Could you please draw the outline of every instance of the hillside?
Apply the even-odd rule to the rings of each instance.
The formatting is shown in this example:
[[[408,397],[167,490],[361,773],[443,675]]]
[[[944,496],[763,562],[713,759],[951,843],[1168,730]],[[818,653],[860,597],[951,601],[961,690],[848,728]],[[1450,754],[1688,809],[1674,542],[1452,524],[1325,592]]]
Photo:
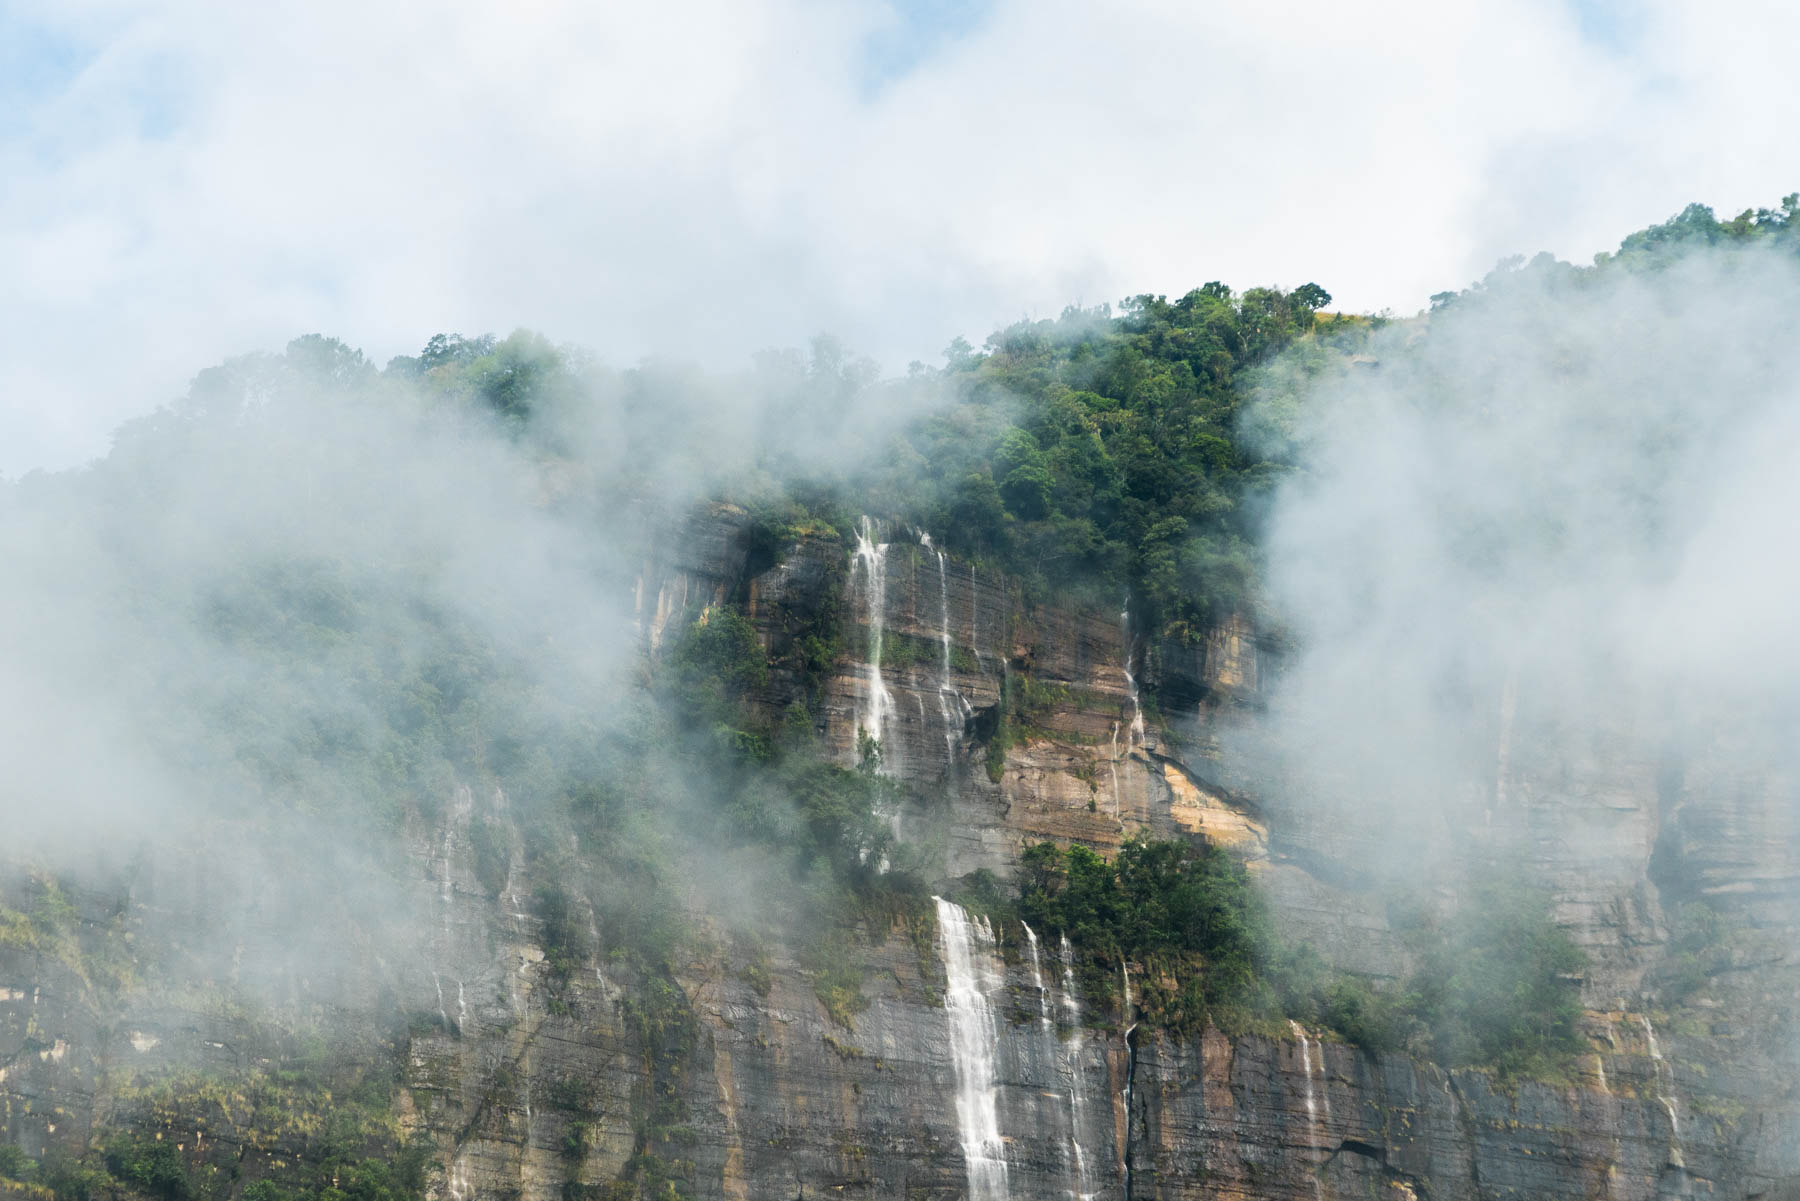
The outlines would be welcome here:
[[[1791,358],[1781,334],[1795,286],[1793,202],[1723,223],[1696,207],[1587,267],[1513,262],[1411,322],[1330,314],[1324,289],[1202,289],[1019,324],[887,382],[828,339],[726,378],[657,363],[619,372],[537,337],[444,337],[382,368],[319,336],[201,372],[185,398],[121,430],[107,459],[0,485],[8,833],[0,884],[0,1193],[48,1201],[697,1197],[1777,1197],[1800,1188],[1792,938],[1799,923],[1786,616],[1755,589],[1779,533]]]

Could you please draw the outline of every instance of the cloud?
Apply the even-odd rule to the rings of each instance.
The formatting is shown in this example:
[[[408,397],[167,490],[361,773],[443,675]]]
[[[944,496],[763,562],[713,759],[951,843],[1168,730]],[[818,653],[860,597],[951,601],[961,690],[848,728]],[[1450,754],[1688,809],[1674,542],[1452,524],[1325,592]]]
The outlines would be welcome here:
[[[1431,315],[1427,329],[1394,324],[1368,348],[1379,367],[1348,366],[1326,376],[1291,410],[1286,375],[1274,371],[1263,417],[1297,431],[1300,469],[1279,490],[1266,537],[1269,589],[1297,649],[1274,686],[1270,713],[1240,748],[1262,768],[1271,804],[1293,807],[1298,827],[1357,848],[1345,857],[1417,880],[1422,845],[1465,852],[1522,831],[1568,852],[1602,793],[1627,798],[1639,814],[1656,808],[1661,770],[1710,806],[1722,787],[1704,762],[1722,746],[1739,747],[1734,769],[1778,779],[1791,768],[1800,648],[1788,610],[1800,575],[1781,549],[1794,544],[1800,489],[1791,468],[1800,433],[1794,405],[1800,360],[1781,328],[1800,296],[1800,275],[1788,254],[1764,249],[1696,253],[1666,269],[1575,279],[1567,267],[1543,263],[1493,276],[1489,287]],[[1595,842],[1623,862],[1635,851],[1614,810],[1601,813],[1614,826]]]
[[[653,352],[725,363],[829,329],[892,369],[1019,316],[1222,278],[1238,285],[1321,281],[1348,307],[1412,309],[1514,250],[1584,255],[1698,197],[1729,207],[1769,201],[1790,188],[1774,152],[1795,103],[1774,60],[1779,10],[1742,9],[1727,30],[1666,4],[1604,38],[1591,15],[1550,3],[1205,6],[994,3],[980,21],[923,37],[916,5],[769,0],[654,6],[290,3],[243,6],[99,1],[15,6],[0,31],[11,44],[45,46],[0,140],[0,254],[10,266],[0,289],[0,472],[67,463],[99,453],[116,421],[174,394],[195,367],[313,330],[348,338],[380,357],[413,350],[431,333],[533,326],[624,363]],[[879,49],[901,33],[912,39],[903,61]]]

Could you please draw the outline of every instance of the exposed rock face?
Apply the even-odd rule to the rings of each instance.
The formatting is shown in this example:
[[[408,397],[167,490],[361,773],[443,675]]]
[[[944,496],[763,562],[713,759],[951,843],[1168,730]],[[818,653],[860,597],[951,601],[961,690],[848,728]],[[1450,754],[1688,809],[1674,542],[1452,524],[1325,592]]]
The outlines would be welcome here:
[[[1525,1083],[1513,1093],[1498,1092],[1481,1072],[1446,1073],[1399,1056],[1370,1057],[1335,1042],[1313,1047],[1312,1079],[1317,1098],[1309,1114],[1307,1057],[1296,1043],[1241,1037],[1231,1041],[1215,1032],[1190,1045],[1150,1039],[1139,1047],[1136,1078],[1145,1102],[1141,1113],[1142,1150],[1134,1149],[1133,1195],[1163,1197],[1496,1197],[1579,1198],[1711,1194],[1724,1148],[1720,1130],[1712,1126],[1684,1132],[1682,1151],[1676,1151],[1665,1111],[1655,1097]],[[1620,1060],[1618,1081],[1645,1065]]]
[[[1736,771],[1728,743],[1713,762],[1661,765],[1632,751],[1632,742],[1566,744],[1554,756],[1497,753],[1494,787],[1469,795],[1444,818],[1520,848],[1556,882],[1559,916],[1591,955],[1592,1065],[1578,1082],[1502,1090],[1480,1072],[1447,1073],[1403,1056],[1372,1056],[1297,1028],[1286,1038],[1208,1032],[1186,1042],[1130,1025],[1121,991],[1081,992],[1056,948],[1036,945],[1021,927],[976,940],[993,1115],[1002,1149],[976,1192],[1024,1198],[1611,1198],[1792,1196],[1800,1184],[1796,1041],[1790,1036],[1798,984],[1787,950],[1800,915],[1790,781]],[[153,1124],[191,1163],[233,1167],[221,1197],[255,1177],[294,1142],[252,1145],[230,1101],[147,1108],[141,1081],[199,1072],[251,1073],[281,1051],[297,1013],[324,1020],[358,1053],[397,1064],[396,1127],[430,1140],[433,1196],[568,1201],[609,1196],[605,1188],[634,1162],[664,1164],[698,1198],[787,1198],[815,1195],[945,1201],[971,1195],[966,1118],[958,1113],[968,1066],[946,1001],[953,984],[943,931],[925,927],[869,930],[859,950],[868,1005],[850,1027],[835,1021],[816,997],[799,948],[767,947],[756,962],[721,940],[720,950],[679,973],[676,1000],[656,1021],[635,1007],[647,984],[600,956],[559,979],[547,964],[517,857],[497,895],[478,878],[472,828],[506,818],[505,798],[460,789],[410,840],[417,901],[436,933],[405,962],[369,968],[363,1009],[318,1014],[299,1003],[282,1021],[184,1005],[182,981],[149,981],[116,988],[85,979],[52,949],[0,944],[0,1102],[8,1136],[32,1152],[84,1144],[107,1123],[130,1117]],[[921,798],[908,821],[946,834],[942,877],[988,868],[1004,876],[1021,846],[1045,838],[1109,848],[1135,829],[1201,835],[1242,854],[1278,899],[1284,921],[1337,962],[1396,976],[1405,952],[1366,873],[1370,848],[1353,814],[1283,805],[1230,757],[1232,731],[1255,723],[1260,687],[1278,669],[1245,622],[1232,618],[1191,646],[1132,647],[1117,614],[1046,605],[1029,610],[1007,581],[888,533],[880,609],[887,715],[882,763]],[[778,561],[758,564],[746,546],[741,514],[706,513],[646,566],[637,588],[639,629],[651,658],[708,604],[743,604],[772,654],[824,630],[841,646],[835,665],[814,679],[786,667],[769,684],[773,709],[816,690],[816,721],[846,763],[857,755],[857,725],[871,711],[873,607],[851,580],[852,547],[833,538],[807,536]],[[1670,968],[1666,880],[1697,880],[1700,891],[1737,899],[1760,933],[1662,1030],[1638,1012]],[[1007,688],[1023,688],[1039,703],[990,776],[988,750]],[[81,914],[85,929],[130,932],[143,898],[96,900]],[[1127,671],[1158,673],[1168,712],[1133,732],[1139,709]],[[1517,739],[1530,723],[1528,687],[1496,728]]]

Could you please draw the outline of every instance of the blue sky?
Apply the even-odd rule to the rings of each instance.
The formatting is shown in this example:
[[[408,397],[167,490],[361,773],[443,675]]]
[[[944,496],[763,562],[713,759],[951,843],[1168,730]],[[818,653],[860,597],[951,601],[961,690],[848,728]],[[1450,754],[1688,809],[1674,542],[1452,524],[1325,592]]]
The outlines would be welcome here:
[[[972,0],[964,4],[950,0],[896,0],[891,7],[894,15],[891,23],[868,35],[863,49],[861,66],[865,90],[872,94],[906,74],[951,44],[979,28],[992,9],[990,0]]]
[[[25,133],[30,110],[44,99],[61,93],[91,56],[93,48],[81,45],[72,37],[0,7],[0,138],[16,138]]]

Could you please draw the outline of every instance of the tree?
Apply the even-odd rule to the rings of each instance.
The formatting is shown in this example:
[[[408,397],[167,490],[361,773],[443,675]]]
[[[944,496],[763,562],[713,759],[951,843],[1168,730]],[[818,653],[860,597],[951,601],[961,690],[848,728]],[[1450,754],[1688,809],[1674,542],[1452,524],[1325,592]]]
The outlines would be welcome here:
[[[1320,310],[1331,302],[1331,295],[1316,283],[1309,282],[1295,289],[1290,295],[1290,300],[1297,309],[1310,313]]]

